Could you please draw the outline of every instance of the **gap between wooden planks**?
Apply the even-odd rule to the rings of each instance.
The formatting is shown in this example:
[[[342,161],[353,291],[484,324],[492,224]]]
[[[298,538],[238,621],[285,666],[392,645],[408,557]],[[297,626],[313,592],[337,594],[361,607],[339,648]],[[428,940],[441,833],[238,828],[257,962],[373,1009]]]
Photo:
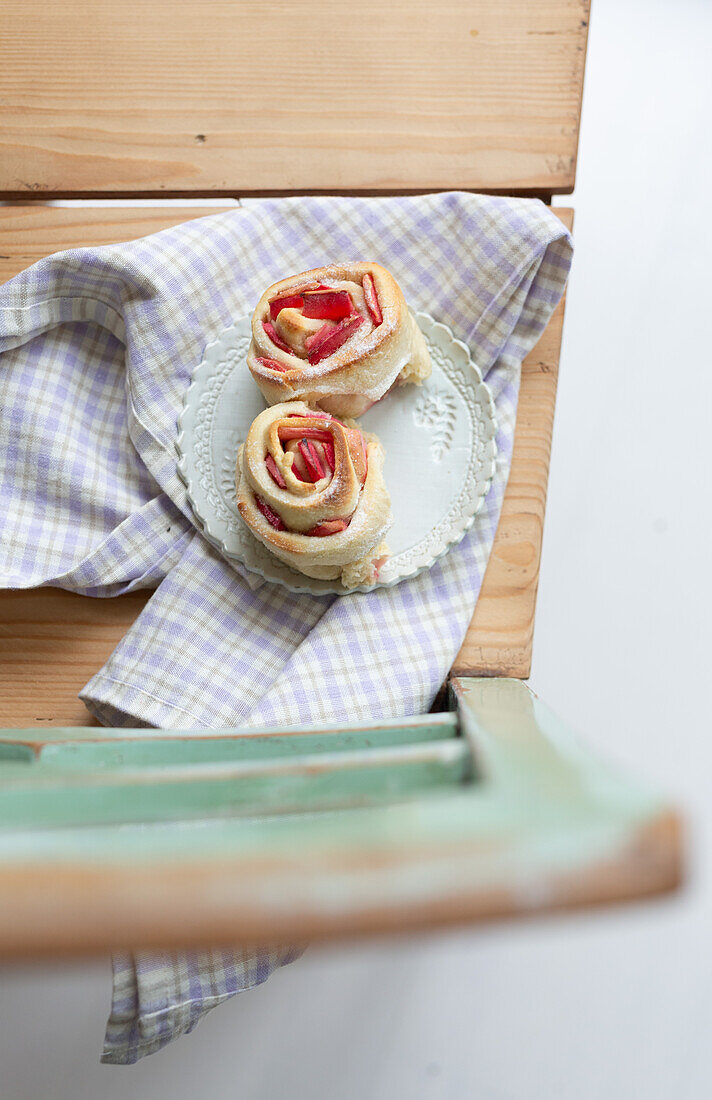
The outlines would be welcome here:
[[[473,621],[453,666],[453,673],[527,677],[530,670],[535,610],[564,308],[562,301],[540,341],[524,362],[511,473],[495,542]],[[138,615],[151,593],[141,592],[109,600],[92,599],[54,589],[0,593],[0,727],[95,724],[76,695],[102,665]],[[47,254],[70,247],[108,243],[136,238],[212,212],[215,208],[62,208],[34,205],[0,207],[0,283]],[[571,229],[574,211],[556,208],[556,214]]]

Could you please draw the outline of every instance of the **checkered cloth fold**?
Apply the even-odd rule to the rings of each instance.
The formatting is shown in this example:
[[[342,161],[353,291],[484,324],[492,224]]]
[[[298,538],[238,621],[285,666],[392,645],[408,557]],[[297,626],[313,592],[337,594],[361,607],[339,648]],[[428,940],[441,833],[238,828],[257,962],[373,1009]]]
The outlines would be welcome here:
[[[281,946],[266,950],[216,950],[128,954],[116,953],[113,958],[112,1012],[107,1025],[102,1062],[109,1064],[132,1064],[141,1057],[154,1053],[178,1036],[191,1032],[209,1010],[236,994],[263,983],[276,968],[293,961],[301,955],[302,947]]]
[[[495,531],[510,464],[521,360],[539,337],[562,293],[570,266],[571,241],[561,222],[539,202],[450,193],[385,199],[307,198],[257,201],[129,243],[60,253],[35,265],[0,289],[0,489],[4,511],[0,543],[0,586],[15,588],[51,584],[102,598],[143,587],[157,589],[134,625],[81,695],[89,710],[107,725],[128,727],[217,728],[393,717],[427,710],[461,643],[475,604]],[[326,264],[335,259],[374,258],[394,273],[411,305],[443,321],[470,347],[495,397],[498,421],[496,477],[470,534],[427,573],[389,589],[339,598],[292,594],[225,561],[197,531],[176,466],[176,424],[186,387],[207,343],[252,308],[265,286],[288,273]],[[290,957],[277,949],[256,956],[235,952],[117,957],[104,1061],[132,1062],[191,1028],[210,1006],[263,978]]]

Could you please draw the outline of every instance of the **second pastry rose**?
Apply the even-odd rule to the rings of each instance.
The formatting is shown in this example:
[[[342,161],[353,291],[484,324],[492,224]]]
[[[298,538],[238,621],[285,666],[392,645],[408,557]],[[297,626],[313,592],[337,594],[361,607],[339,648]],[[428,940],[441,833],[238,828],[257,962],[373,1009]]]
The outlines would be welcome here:
[[[389,551],[381,541],[391,522],[390,499],[383,480],[384,453],[378,438],[352,423],[343,422],[297,401],[269,407],[253,421],[244,444],[239,450],[236,474],[238,511],[252,532],[274,555],[307,576],[324,579],[340,579],[346,588],[374,583]]]

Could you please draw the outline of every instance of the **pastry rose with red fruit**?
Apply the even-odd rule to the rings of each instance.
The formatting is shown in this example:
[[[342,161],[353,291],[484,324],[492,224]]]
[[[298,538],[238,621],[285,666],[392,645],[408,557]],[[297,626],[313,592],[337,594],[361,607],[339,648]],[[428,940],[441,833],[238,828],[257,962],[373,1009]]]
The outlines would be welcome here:
[[[391,523],[390,499],[382,475],[384,451],[376,436],[362,431],[352,422],[344,422],[298,401],[271,406],[256,417],[238,454],[236,477],[238,510],[253,534],[277,557],[304,575],[321,579],[340,579],[345,587],[351,588],[374,583],[389,551],[382,540]]]
[[[252,338],[247,360],[250,371],[269,404],[300,399],[338,416],[358,416],[386,394],[395,383],[420,383],[431,374],[431,361],[425,340],[393,276],[377,263],[358,263],[329,265],[292,276],[269,287],[262,296],[252,317]]]

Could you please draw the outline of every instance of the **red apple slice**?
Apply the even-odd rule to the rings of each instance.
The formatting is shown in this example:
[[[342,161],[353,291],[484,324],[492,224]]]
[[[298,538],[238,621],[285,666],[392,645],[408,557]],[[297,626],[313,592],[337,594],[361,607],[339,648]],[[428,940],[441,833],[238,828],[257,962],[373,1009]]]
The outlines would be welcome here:
[[[337,326],[332,322],[327,322],[316,332],[306,338],[305,344],[308,354],[316,348],[332,333]]]
[[[285,372],[290,369],[278,361],[270,358],[262,357],[256,357],[257,362],[269,369],[281,372]]]
[[[303,297],[303,315],[307,318],[319,319],[340,320],[349,316],[353,310],[351,298],[347,291],[330,291],[320,290],[305,293]]]
[[[383,319],[377,295],[373,278],[369,272],[363,276],[362,285],[368,310],[374,325],[380,325]]]
[[[301,308],[304,303],[301,294],[295,294],[276,299],[270,303],[270,316],[273,321],[276,318],[283,308]]]
[[[281,337],[271,322],[265,321],[263,323],[263,328],[266,334],[275,345],[282,350],[288,353],[292,353],[292,349],[290,347]]]
[[[286,530],[286,526],[282,520],[259,495],[255,494],[254,497],[256,506],[271,526],[277,530]]]
[[[343,531],[348,527],[350,520],[340,519],[333,520],[322,522],[306,532],[307,536],[324,537]]]
[[[268,453],[265,457],[265,464],[268,471],[273,480],[280,488],[285,489],[288,487],[272,455]]]
[[[358,315],[355,317],[343,319],[328,336],[315,347],[309,350],[308,357],[310,363],[315,364],[334,353],[347,341],[364,321],[362,316]]]
[[[325,459],[329,467],[332,474],[335,472],[335,452],[333,440],[330,441],[322,443]]]
[[[299,448],[301,453],[307,470],[312,481],[315,482],[326,476],[321,464],[318,454],[311,440],[305,437],[299,441]]]
[[[331,436],[329,432],[316,429],[305,429],[304,426],[298,426],[280,425],[278,429],[278,437],[281,442],[289,440],[306,438],[324,443],[331,441]]]
[[[306,418],[325,419],[330,421],[334,419],[331,414],[319,412],[311,412],[307,414],[298,414],[294,413],[289,415],[290,418]],[[340,421],[334,420],[334,423],[340,423]]]

